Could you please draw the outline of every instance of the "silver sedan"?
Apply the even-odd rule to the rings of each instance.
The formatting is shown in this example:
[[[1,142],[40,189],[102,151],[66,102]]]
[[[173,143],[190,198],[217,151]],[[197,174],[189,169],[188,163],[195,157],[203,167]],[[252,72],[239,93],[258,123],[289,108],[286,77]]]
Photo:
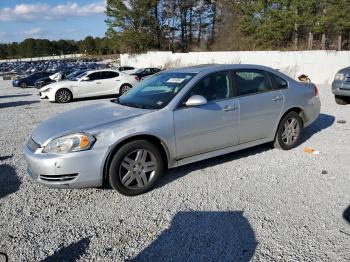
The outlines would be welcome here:
[[[24,150],[30,176],[39,183],[52,187],[69,188],[94,187],[108,185],[125,195],[137,195],[149,191],[167,168],[172,168],[262,144],[272,142],[275,147],[285,150],[291,149],[298,145],[304,127],[308,126],[318,118],[320,111],[320,102],[317,89],[314,84],[300,83],[277,71],[267,67],[251,65],[206,65],[173,70],[164,71],[144,81],[116,100],[88,106],[58,115],[41,124],[32,134]]]

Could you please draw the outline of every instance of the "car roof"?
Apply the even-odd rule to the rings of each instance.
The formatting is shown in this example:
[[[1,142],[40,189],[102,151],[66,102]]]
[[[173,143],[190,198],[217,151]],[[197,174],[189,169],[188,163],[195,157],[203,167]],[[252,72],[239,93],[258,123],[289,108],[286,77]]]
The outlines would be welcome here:
[[[107,72],[105,71],[111,72],[120,73],[119,71],[111,69],[96,69],[92,70],[89,70],[85,71],[89,74],[91,73],[102,72]]]
[[[254,69],[267,71],[284,77],[294,81],[292,78],[280,72],[279,70],[271,68],[266,66],[250,64],[203,64],[205,65],[200,65],[181,68],[171,69],[170,69],[165,72],[184,73],[191,73],[198,74],[203,72],[204,73],[209,73],[218,71],[223,70],[231,70],[250,69]]]
[[[275,71],[274,69],[264,66],[260,65],[246,64],[202,64],[204,65],[199,65],[181,68],[171,69],[167,71],[175,72],[190,73],[199,73],[205,71],[218,70],[222,70],[237,69],[235,70],[242,69],[257,69],[271,71],[271,70]]]

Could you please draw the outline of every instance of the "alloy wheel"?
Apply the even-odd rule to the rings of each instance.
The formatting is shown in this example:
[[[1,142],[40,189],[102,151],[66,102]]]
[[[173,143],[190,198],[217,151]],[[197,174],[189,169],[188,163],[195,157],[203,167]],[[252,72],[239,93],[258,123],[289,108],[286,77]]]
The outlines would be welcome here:
[[[125,85],[121,87],[121,94],[124,94],[128,92],[132,87],[128,85]]]
[[[300,129],[299,122],[294,118],[290,118],[285,122],[284,127],[282,133],[282,141],[287,145],[292,145],[297,141],[300,134]]]
[[[156,158],[153,153],[145,149],[140,149],[133,151],[125,156],[121,162],[119,169],[119,175],[121,183],[126,187],[130,189],[140,189],[146,187],[153,179],[155,175],[157,168],[157,163]]]
[[[65,90],[60,90],[57,94],[57,100],[61,103],[66,103],[70,101],[71,99],[71,95],[69,91]]]

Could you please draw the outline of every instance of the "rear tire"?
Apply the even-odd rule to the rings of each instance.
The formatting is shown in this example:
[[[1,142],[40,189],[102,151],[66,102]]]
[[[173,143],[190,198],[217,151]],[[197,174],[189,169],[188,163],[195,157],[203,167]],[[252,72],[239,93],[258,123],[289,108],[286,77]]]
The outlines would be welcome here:
[[[120,95],[122,95],[126,93],[131,89],[132,89],[132,86],[128,84],[123,84],[120,88]]]
[[[344,97],[340,96],[335,96],[335,100],[338,105],[347,105],[348,103],[345,99]]]
[[[24,82],[22,83],[21,83],[20,87],[23,89],[27,88],[27,84],[28,83]]]
[[[73,96],[70,90],[66,89],[59,89],[56,93],[55,97],[55,101],[58,103],[68,103],[72,101],[73,97]]]
[[[290,150],[297,146],[300,140],[302,132],[303,127],[303,123],[301,118],[296,112],[292,111],[284,116],[280,123],[275,137],[274,146],[275,147],[282,150]]]
[[[149,141],[143,140],[135,140],[124,145],[118,150],[112,158],[108,173],[108,180],[111,187],[120,193],[127,196],[136,196],[150,191],[154,186],[164,170],[164,161],[157,147]]]

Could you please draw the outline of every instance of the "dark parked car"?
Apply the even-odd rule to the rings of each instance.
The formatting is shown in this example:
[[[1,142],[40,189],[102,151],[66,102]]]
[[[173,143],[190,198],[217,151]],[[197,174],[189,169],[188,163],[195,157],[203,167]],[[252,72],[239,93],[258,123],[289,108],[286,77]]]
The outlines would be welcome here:
[[[142,79],[152,75],[161,71],[161,69],[155,68],[144,68],[140,69],[133,74],[131,74],[137,76],[137,77],[140,82]]]
[[[34,82],[34,86],[38,89],[39,89],[51,83],[56,82],[49,77],[47,77],[39,79]]]
[[[350,67],[346,67],[348,68],[341,69],[335,76],[334,80],[332,84],[332,91],[335,96],[336,103],[341,105],[345,105],[349,103],[350,103]]]
[[[34,86],[35,81],[42,78],[47,77],[53,73],[45,72],[38,72],[33,74],[32,74],[28,76],[18,79],[14,80],[12,83],[14,87],[17,87],[26,88],[29,86]]]

